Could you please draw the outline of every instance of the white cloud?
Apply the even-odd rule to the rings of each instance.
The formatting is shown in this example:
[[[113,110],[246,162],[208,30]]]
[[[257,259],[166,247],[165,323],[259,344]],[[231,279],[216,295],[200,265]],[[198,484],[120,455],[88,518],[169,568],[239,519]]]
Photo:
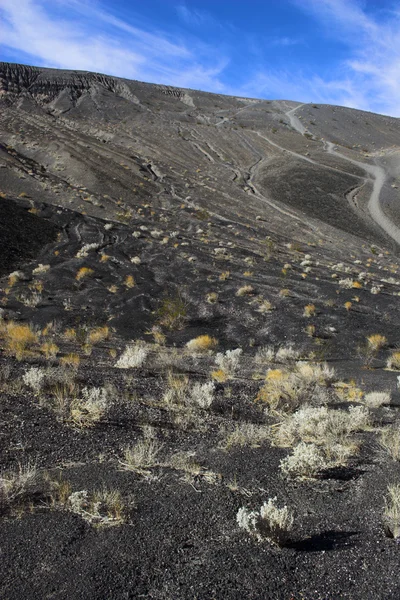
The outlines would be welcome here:
[[[202,26],[206,24],[214,21],[209,14],[199,10],[195,9],[189,9],[185,4],[181,4],[176,7],[176,11],[180,19],[185,23],[191,26]]]
[[[168,32],[161,31],[132,12],[129,20],[124,20],[102,6],[98,0],[0,0],[0,47],[10,49],[25,62],[60,68],[96,71],[122,77],[236,95],[338,104],[400,116],[400,11],[382,11],[373,14],[365,9],[368,4],[353,0],[289,0],[316,20],[318,29],[332,40],[347,46],[348,58],[340,63],[333,58],[329,72],[323,73],[288,64],[287,70],[274,69],[271,59],[265,69],[265,56],[276,47],[280,52],[295,44],[311,45],[314,39],[300,30],[297,36],[276,35],[260,37],[252,33],[234,30],[233,25],[215,20],[211,14],[189,7],[183,2],[171,5],[184,25]],[[214,31],[216,42],[212,45],[201,41],[204,29]],[[196,36],[187,31],[197,29]],[[241,65],[233,61],[234,55]]]
[[[98,3],[72,0],[18,0],[0,0],[0,39],[2,45],[17,51],[34,64],[59,68],[95,71],[122,77],[175,85],[223,91],[224,87],[219,78],[228,60],[221,56],[215,56],[215,51],[203,44],[190,46],[177,39],[171,40],[165,33],[149,31],[126,22],[103,10]],[[52,12],[54,8],[62,9],[62,15]]]
[[[296,4],[310,13],[326,25],[327,34],[348,46],[349,58],[340,65],[341,77],[324,78],[321,84],[327,89],[336,87],[341,88],[343,78],[346,83],[346,94],[356,107],[369,110],[400,116],[400,11],[381,11],[373,16],[366,11],[366,5],[354,0],[295,0]]]

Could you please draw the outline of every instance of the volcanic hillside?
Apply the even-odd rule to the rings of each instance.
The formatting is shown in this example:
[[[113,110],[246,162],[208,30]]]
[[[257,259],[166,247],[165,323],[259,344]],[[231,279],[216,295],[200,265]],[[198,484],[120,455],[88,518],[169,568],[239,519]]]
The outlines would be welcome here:
[[[400,424],[397,378],[400,371],[400,260],[400,120],[344,107],[231,97],[75,71],[65,71],[0,63],[0,548],[0,596],[9,600],[41,598],[268,599],[274,600],[393,599],[400,594],[398,552],[400,501]],[[278,526],[271,507],[288,507]]]

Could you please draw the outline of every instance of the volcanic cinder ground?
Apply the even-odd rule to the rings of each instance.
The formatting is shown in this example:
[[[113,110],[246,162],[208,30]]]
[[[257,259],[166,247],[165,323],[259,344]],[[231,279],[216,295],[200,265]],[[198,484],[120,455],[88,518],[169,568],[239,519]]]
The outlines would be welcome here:
[[[0,63],[0,597],[8,600],[35,599],[284,600],[392,599],[400,597],[400,547],[384,527],[386,487],[400,482],[400,465],[382,445],[382,429],[400,433],[398,372],[386,364],[400,342],[400,208],[400,119],[335,106],[238,98],[119,79],[92,73],[56,70]],[[311,476],[283,473],[280,463],[295,450],[275,443],[274,432],[290,414],[260,393],[267,382],[300,368],[282,349],[291,348],[303,367],[327,365],[336,372],[329,382],[311,381],[293,410],[316,403],[351,416],[351,409],[368,410],[369,425],[351,432],[356,450],[339,465],[332,460]],[[294,525],[283,547],[240,528],[236,517],[240,507],[255,510],[275,496],[278,507],[287,506],[294,514]],[[88,501],[77,509],[72,500],[83,493],[90,499],[98,490],[121,495],[119,517]],[[127,467],[126,450],[140,443],[159,450],[148,464]],[[16,351],[7,332],[16,325],[29,325],[36,339]],[[241,348],[238,368],[221,373],[219,355]],[[105,398],[100,416],[92,421],[84,401],[91,392]],[[127,344],[144,354],[136,367],[118,368]],[[212,401],[202,405],[193,400],[195,384],[212,388]],[[364,398],[371,392],[388,392],[384,405],[372,408]],[[192,349],[187,343],[205,334],[217,341],[208,348]],[[236,443],[229,436],[252,428],[264,434]],[[378,334],[386,339],[374,350],[367,337]],[[29,373],[41,373],[40,386],[29,385]],[[33,481],[21,481],[29,470],[37,470]],[[80,419],[73,406],[80,398]]]

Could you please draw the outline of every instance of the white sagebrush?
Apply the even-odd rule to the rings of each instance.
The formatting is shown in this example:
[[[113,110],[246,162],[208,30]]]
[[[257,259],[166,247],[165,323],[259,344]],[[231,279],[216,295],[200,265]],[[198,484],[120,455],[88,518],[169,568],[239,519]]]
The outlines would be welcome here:
[[[210,382],[202,384],[200,383],[195,383],[192,388],[190,395],[192,402],[197,405],[201,408],[206,409],[210,407],[213,401],[214,393],[215,386],[213,382]]]
[[[257,352],[255,356],[255,360],[256,364],[260,364],[273,362],[275,359],[275,351],[273,347],[271,346],[265,346],[260,348]]]
[[[32,273],[33,275],[42,274],[50,270],[50,265],[48,264],[43,264],[39,263],[37,267],[33,269]]]
[[[215,360],[216,365],[228,375],[233,376],[237,370],[239,366],[240,358],[242,354],[243,350],[241,348],[237,348],[233,350],[228,350],[224,353],[217,353]]]
[[[104,388],[88,388],[86,387],[82,389],[80,398],[73,399],[70,406],[70,419],[76,426],[85,428],[94,426],[106,413],[108,406],[108,391]]]
[[[298,359],[300,354],[300,351],[294,348],[293,345],[287,345],[289,346],[284,346],[278,349],[275,357],[278,362],[286,362],[293,361]]]
[[[353,286],[354,281],[350,278],[347,278],[339,280],[339,286],[345,289],[351,289]]]
[[[369,425],[370,419],[369,410],[365,407],[350,407],[348,411],[330,409],[326,407],[313,407],[307,406],[292,414],[286,416],[273,431],[272,436],[275,443],[280,446],[291,446],[300,441],[315,443],[319,445],[329,446],[347,437],[350,433],[364,429]]]
[[[133,344],[127,345],[124,351],[118,360],[115,365],[118,368],[122,368],[126,369],[131,368],[139,368],[144,364],[149,352],[147,348],[143,344],[139,343],[135,343]]]
[[[97,250],[100,246],[100,244],[98,243],[88,243],[90,244],[86,244],[77,252],[76,257],[79,258],[83,258],[87,257],[89,252],[93,250]]]
[[[12,280],[16,282],[21,280],[25,279],[25,275],[23,271],[18,271],[18,270],[13,272],[8,275],[9,280]]]
[[[371,392],[365,395],[364,401],[367,406],[371,408],[377,408],[385,404],[390,404],[391,400],[391,396],[390,392],[378,392],[374,391],[376,392]]]
[[[328,466],[320,449],[314,444],[308,444],[301,442],[294,448],[293,453],[280,461],[280,468],[283,474],[292,477],[310,478],[314,477],[319,471]]]
[[[43,386],[45,378],[45,373],[43,369],[36,367],[32,367],[24,373],[22,377],[24,384],[31,388],[35,393],[39,393]]]
[[[286,505],[282,508],[278,508],[276,504],[277,498],[270,498],[270,499],[262,505],[258,511],[249,511],[247,508],[243,507],[238,510],[236,518],[239,527],[254,535],[260,540],[266,539],[275,544],[282,546],[286,544],[288,540],[288,533],[293,529],[294,517],[292,512]]]
[[[94,387],[92,388],[84,387],[81,393],[84,401],[87,403],[95,404],[99,406],[106,407],[108,403],[108,390],[103,387]]]
[[[385,531],[387,535],[397,540],[400,538],[400,483],[388,485],[388,498],[385,499],[384,522]]]

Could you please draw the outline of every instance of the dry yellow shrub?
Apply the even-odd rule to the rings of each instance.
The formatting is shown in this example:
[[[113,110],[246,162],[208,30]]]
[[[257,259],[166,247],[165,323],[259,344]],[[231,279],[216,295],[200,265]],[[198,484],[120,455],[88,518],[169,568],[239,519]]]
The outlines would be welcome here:
[[[45,355],[47,359],[55,358],[59,350],[59,348],[55,343],[51,342],[45,342],[40,346],[40,351]]]
[[[10,321],[3,326],[1,333],[4,340],[5,350],[9,353],[15,356],[17,360],[20,360],[29,353],[33,345],[35,345],[38,341],[38,335],[29,324],[23,324]]]
[[[81,281],[82,279],[91,275],[94,273],[93,269],[87,267],[83,267],[79,269],[76,275],[76,279],[77,281]]]
[[[222,281],[223,281],[227,280],[230,276],[230,272],[228,271],[224,271],[219,275],[219,279]]]
[[[104,341],[108,339],[110,334],[109,328],[108,326],[104,326],[102,327],[98,327],[89,332],[88,337],[88,342],[91,344],[96,344]]]
[[[128,289],[135,287],[136,284],[133,276],[131,275],[127,275],[125,279],[124,284]]]
[[[61,357],[59,361],[61,365],[66,366],[74,367],[76,368],[78,367],[80,363],[80,356],[74,353],[69,353],[71,354],[68,354],[63,357]]]
[[[214,380],[220,383],[223,383],[227,381],[228,377],[224,370],[220,369],[214,371],[212,371],[211,376]]]
[[[314,304],[309,304],[304,307],[304,309],[303,316],[308,317],[314,316],[316,312],[316,308]]]
[[[377,351],[387,345],[387,341],[386,337],[380,334],[373,334],[369,336],[367,336],[368,345],[372,351]]]
[[[394,351],[388,359],[387,364],[388,369],[400,370],[400,351]]]
[[[208,335],[202,335],[187,342],[186,346],[189,350],[197,352],[204,352],[215,349],[218,344],[218,340]]]
[[[67,328],[63,334],[65,339],[66,340],[71,342],[76,341],[77,334],[75,329],[71,328]]]

